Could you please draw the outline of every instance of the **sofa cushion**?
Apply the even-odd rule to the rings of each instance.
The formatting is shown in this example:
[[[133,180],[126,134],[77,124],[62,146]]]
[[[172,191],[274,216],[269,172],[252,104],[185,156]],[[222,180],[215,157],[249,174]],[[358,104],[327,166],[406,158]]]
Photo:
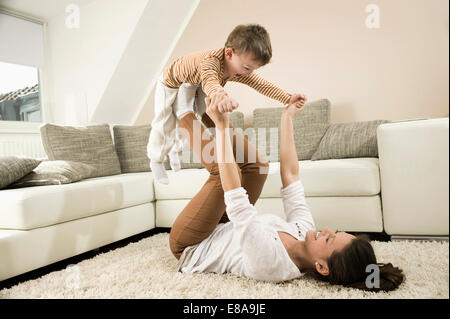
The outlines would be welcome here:
[[[151,172],[146,173],[132,173],[86,179],[75,183],[60,185],[56,185],[0,190],[1,213],[0,218],[0,228],[7,229],[17,229],[28,230],[104,213],[149,202],[154,201],[153,177]]]
[[[148,142],[151,130],[151,125],[115,125],[113,128],[115,148],[119,159],[122,173],[143,172],[147,172],[151,171],[147,150]],[[182,169],[197,168],[203,168],[202,164],[194,155],[187,139],[183,137],[182,142],[182,150],[179,155]],[[230,114],[230,124],[236,128],[243,128],[244,122],[244,116],[242,112],[235,111]],[[169,159],[167,157],[164,163],[165,170],[171,170]]]
[[[234,127],[235,128],[239,128],[243,129],[244,127],[244,115],[242,112],[236,111],[234,111],[230,113],[230,125]]]
[[[307,197],[318,196],[372,196],[380,193],[379,171],[377,158],[359,158],[357,159],[347,159],[316,161],[299,161],[299,174],[305,188],[305,193]],[[196,170],[183,170],[176,172],[168,171],[169,178],[172,182],[168,185],[156,183],[155,188],[155,194],[156,200],[189,199],[193,198],[201,188],[210,175],[206,169]],[[259,198],[277,198],[281,197],[280,190],[282,186],[279,168],[280,163],[269,163],[269,173],[261,194]]]
[[[16,188],[33,186],[54,185],[66,184],[75,182],[92,177],[95,170],[95,167],[91,165],[79,162],[67,161],[45,161],[41,163],[31,172],[7,187],[10,188]]]
[[[379,232],[383,231],[383,222],[381,206],[381,200],[379,195],[373,196],[357,196],[307,197],[306,201],[313,215],[316,229],[323,229],[324,226],[343,231],[360,232]],[[160,200],[155,202],[156,210],[156,227],[172,227],[176,219],[180,213],[189,202],[189,199],[180,199],[176,200]],[[272,214],[286,220],[283,204],[281,198],[259,198],[255,204],[258,214]]]
[[[304,104],[304,109],[296,115],[293,121],[295,145],[299,160],[307,160],[311,159],[328,127],[330,120],[330,101],[327,99],[323,99]],[[254,139],[249,138],[263,155],[265,155],[269,162],[279,162],[280,125],[281,115],[284,107],[256,108],[253,113],[253,127],[255,131]]]
[[[147,148],[152,125],[116,125],[113,127],[114,143],[120,164],[122,173],[151,172],[150,164],[150,160],[147,154]],[[168,157],[164,163],[166,171],[171,169]]]
[[[299,168],[299,177],[303,181],[305,189],[305,193],[307,197],[357,196],[373,196],[380,193],[380,182],[378,158],[356,158],[354,159],[336,159],[317,161],[301,161]],[[281,186],[282,186],[279,168],[281,163],[270,163],[270,170],[264,187],[262,191],[261,197],[272,197],[279,196]]]
[[[93,177],[109,176],[121,173],[120,163],[112,141],[111,133],[108,124],[92,125],[85,127],[60,126],[51,124],[45,124],[40,128],[43,145],[49,160],[60,160],[81,162],[92,165],[96,168]]]
[[[18,180],[24,176],[28,174],[41,163],[41,160],[30,158],[15,156],[5,156],[0,158],[0,189],[1,189]]]
[[[119,159],[122,173],[145,172],[150,171],[149,160],[147,153],[147,147],[151,129],[151,125],[116,125],[113,127],[115,148]]]
[[[376,157],[378,157],[377,136],[377,129],[379,125],[390,122],[385,120],[375,120],[373,121],[331,124],[328,128],[311,160],[335,159],[342,158]]]

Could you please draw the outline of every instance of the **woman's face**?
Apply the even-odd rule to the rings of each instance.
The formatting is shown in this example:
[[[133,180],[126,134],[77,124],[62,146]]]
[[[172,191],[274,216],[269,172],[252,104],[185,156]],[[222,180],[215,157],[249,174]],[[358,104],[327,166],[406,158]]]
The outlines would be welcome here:
[[[340,251],[349,244],[356,237],[350,234],[343,232],[336,232],[324,227],[322,231],[314,231],[312,230],[307,232],[305,240],[305,246],[309,254],[312,258],[314,262],[320,260],[324,261],[328,259],[334,251]]]

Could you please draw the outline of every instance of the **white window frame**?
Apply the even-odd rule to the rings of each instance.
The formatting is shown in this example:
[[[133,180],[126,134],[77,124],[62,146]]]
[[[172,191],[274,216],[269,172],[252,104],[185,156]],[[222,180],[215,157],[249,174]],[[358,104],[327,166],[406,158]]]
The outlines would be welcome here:
[[[39,97],[41,108],[41,122],[8,121],[0,120],[0,133],[38,133],[40,126],[45,123],[50,121],[47,115],[47,96],[46,91],[44,87],[47,87],[44,74],[45,70],[38,68]],[[47,48],[48,48],[47,43],[47,29],[48,25],[47,21],[41,19],[24,13],[0,7],[0,13],[6,14],[22,19],[43,25],[44,45],[44,56],[46,56]]]

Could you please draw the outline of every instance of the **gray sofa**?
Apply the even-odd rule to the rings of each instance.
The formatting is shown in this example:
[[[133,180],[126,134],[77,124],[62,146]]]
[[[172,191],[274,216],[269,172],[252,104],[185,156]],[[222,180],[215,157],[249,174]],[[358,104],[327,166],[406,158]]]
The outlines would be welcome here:
[[[304,118],[299,116],[294,122],[301,179],[305,187],[306,197],[318,229],[326,226],[342,231],[384,233],[395,236],[448,236],[448,118],[398,122],[377,122],[338,124],[329,124],[329,101],[325,99],[306,104]],[[130,142],[132,149],[138,147],[136,138],[127,139],[128,133],[141,130],[140,137],[148,133],[144,126],[136,127],[117,126],[111,129],[111,137],[121,168],[120,172],[109,175],[107,171],[96,170],[96,176],[65,184],[1,189],[0,197],[0,280],[4,280],[155,228],[170,228],[178,214],[201,187],[208,177],[208,172],[198,163],[186,163],[180,172],[169,171],[170,185],[157,184],[148,168],[148,161],[143,160],[142,139],[139,152],[128,157]],[[268,152],[269,174],[261,195],[255,206],[260,213],[271,213],[284,217],[280,192],[279,158],[277,152]],[[265,128],[275,127],[280,108],[259,108],[254,110],[253,129],[242,130],[260,150],[268,150],[277,137]],[[53,158],[53,150],[45,149],[48,138],[38,148],[40,153],[19,154],[56,160],[69,160],[66,158]],[[233,126],[243,128],[243,113],[233,112]],[[27,144],[26,136],[16,142]],[[375,129],[375,156],[373,152],[374,136]],[[251,132],[262,130],[253,137]],[[142,171],[132,171],[140,166]],[[339,148],[336,138],[341,140]]]

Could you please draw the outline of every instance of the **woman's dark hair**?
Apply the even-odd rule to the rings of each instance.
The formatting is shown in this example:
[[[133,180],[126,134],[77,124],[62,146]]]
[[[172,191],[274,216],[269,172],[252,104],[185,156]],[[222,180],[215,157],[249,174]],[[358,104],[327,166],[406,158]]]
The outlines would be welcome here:
[[[225,46],[234,49],[239,54],[253,54],[254,59],[265,65],[269,63],[272,57],[272,49],[269,35],[265,28],[257,24],[250,24],[244,25],[242,24],[235,27],[226,40]]]
[[[377,263],[376,257],[372,246],[369,239],[366,235],[358,235],[353,241],[340,251],[334,251],[327,261],[329,269],[329,276],[324,276],[314,270],[312,273],[315,278],[334,284],[375,292],[380,291],[388,291],[395,290],[404,280],[404,275],[401,269],[395,267],[390,263],[385,264]],[[378,270],[378,274],[374,271]]]

